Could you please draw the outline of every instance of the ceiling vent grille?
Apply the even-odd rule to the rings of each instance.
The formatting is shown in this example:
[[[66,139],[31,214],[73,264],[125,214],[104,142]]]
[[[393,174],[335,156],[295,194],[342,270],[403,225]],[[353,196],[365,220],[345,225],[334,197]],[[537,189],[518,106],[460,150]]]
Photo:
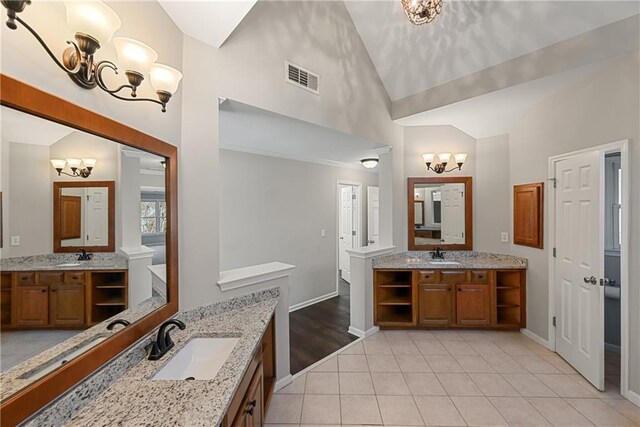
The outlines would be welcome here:
[[[319,75],[289,62],[285,60],[285,77],[286,81],[292,84],[305,89],[315,94],[319,94]]]

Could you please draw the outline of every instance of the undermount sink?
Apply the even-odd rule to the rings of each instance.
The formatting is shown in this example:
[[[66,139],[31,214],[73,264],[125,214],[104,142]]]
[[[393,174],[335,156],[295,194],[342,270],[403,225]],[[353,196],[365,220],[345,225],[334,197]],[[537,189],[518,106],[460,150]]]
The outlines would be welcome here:
[[[68,263],[58,264],[57,267],[76,267],[82,265],[78,262],[74,262],[76,263]]]
[[[152,380],[202,380],[213,379],[217,374],[239,341],[239,338],[209,338],[200,337],[192,339],[161,369],[153,376]]]
[[[460,265],[460,263],[459,262],[451,261],[430,261],[431,264],[442,265]]]

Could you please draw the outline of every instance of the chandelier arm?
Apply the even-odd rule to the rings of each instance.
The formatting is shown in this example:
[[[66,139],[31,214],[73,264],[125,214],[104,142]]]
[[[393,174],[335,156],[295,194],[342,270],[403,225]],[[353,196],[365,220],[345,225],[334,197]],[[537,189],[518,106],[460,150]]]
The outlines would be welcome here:
[[[134,88],[130,85],[124,84],[115,89],[109,89],[104,82],[102,76],[102,72],[105,68],[109,68],[113,70],[115,74],[118,74],[117,68],[115,64],[110,61],[104,60],[99,62],[95,66],[95,76],[97,85],[104,91],[112,95],[117,93],[126,88],[133,90]]]
[[[14,19],[18,22],[28,30],[36,39],[41,45],[58,67],[68,74],[73,75],[78,73],[80,69],[81,65],[80,57],[82,58],[80,50],[76,43],[71,41],[67,41],[67,45],[68,44],[72,45],[74,49],[78,59],[77,63],[73,69],[69,69],[62,64],[55,56],[49,48],[44,41],[37,33],[37,32],[18,16]]]
[[[444,171],[448,173],[449,172],[451,172],[457,170],[461,170],[461,167],[460,166],[456,166],[452,168],[452,169]]]

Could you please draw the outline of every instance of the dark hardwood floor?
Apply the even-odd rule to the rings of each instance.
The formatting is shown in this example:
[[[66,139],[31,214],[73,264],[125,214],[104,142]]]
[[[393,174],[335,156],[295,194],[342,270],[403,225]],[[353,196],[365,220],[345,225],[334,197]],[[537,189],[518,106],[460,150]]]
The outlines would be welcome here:
[[[290,313],[290,347],[291,373],[295,374],[357,339],[357,337],[347,332],[350,324],[350,305],[349,284],[341,279],[339,286],[339,296],[321,302],[297,311]]]

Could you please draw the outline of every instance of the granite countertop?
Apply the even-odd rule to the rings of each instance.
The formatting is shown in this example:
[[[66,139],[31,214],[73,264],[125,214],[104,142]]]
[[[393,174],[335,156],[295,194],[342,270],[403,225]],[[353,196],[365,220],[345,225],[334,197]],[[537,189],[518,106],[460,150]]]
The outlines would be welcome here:
[[[94,426],[131,425],[216,426],[220,424],[269,323],[274,313],[279,297],[279,288],[273,288],[177,314],[176,318],[184,321],[187,326],[185,330],[175,330],[171,333],[176,346],[159,361],[148,361],[143,348],[150,343],[150,336],[125,352],[107,367],[112,369],[112,378],[105,391],[95,396],[89,396],[95,387],[91,387],[72,393],[71,401],[63,399],[51,405],[27,424],[33,426]],[[240,340],[214,379],[208,380],[151,380],[154,374],[167,363],[194,337],[238,337]],[[131,358],[135,359],[126,370],[116,368],[117,364]],[[101,383],[109,382],[100,378]]]
[[[444,251],[445,255],[443,260],[432,260],[430,251],[410,251],[400,253],[382,256],[373,259],[373,268],[376,269],[525,269],[529,266],[527,259],[508,255],[469,251]],[[454,262],[457,264],[439,264],[438,261],[450,262]]]
[[[16,392],[33,383],[36,380],[27,378],[43,368],[63,359],[67,355],[89,343],[97,338],[106,338],[120,331],[122,327],[118,326],[111,331],[106,329],[107,325],[116,318],[127,320],[132,323],[136,321],[162,306],[166,304],[166,300],[158,297],[152,297],[135,306],[123,311],[112,317],[62,342],[15,366],[0,374],[0,382],[2,386],[0,392],[0,400],[4,400]]]
[[[111,253],[93,253],[93,260],[85,261],[78,261],[78,255],[73,253],[61,253],[41,255],[6,258],[0,260],[0,271],[53,271],[102,270],[124,270],[128,269],[128,259],[121,254]],[[64,265],[66,264],[80,264],[78,265]]]

